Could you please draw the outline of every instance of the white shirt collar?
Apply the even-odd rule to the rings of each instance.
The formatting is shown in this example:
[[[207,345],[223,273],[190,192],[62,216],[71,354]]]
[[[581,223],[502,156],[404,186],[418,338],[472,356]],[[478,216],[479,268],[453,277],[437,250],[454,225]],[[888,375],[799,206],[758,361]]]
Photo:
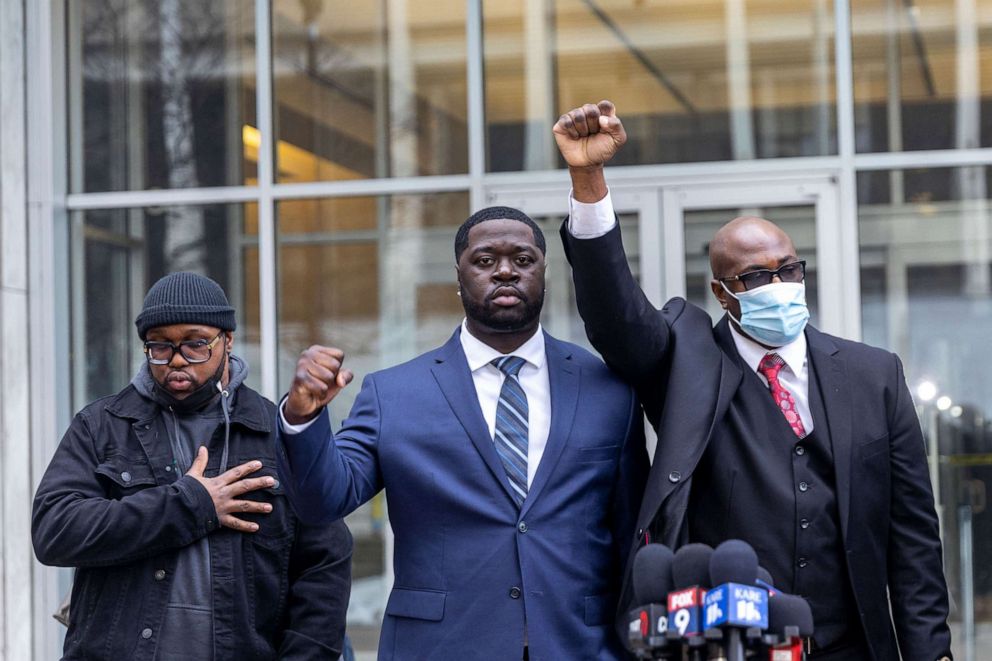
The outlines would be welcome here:
[[[757,372],[761,361],[767,353],[776,353],[780,355],[793,374],[800,375],[805,365],[807,357],[807,343],[804,331],[796,339],[790,343],[774,349],[768,349],[762,346],[749,337],[738,331],[734,324],[728,320],[732,333],[732,337],[739,353],[746,363],[753,371]]]
[[[492,360],[506,355],[481,341],[469,332],[466,321],[463,320],[460,336],[461,344],[471,371],[474,372],[488,365]],[[546,359],[545,350],[545,343],[542,326],[539,324],[535,333],[522,345],[511,354],[522,358],[528,363],[539,369],[543,367]]]

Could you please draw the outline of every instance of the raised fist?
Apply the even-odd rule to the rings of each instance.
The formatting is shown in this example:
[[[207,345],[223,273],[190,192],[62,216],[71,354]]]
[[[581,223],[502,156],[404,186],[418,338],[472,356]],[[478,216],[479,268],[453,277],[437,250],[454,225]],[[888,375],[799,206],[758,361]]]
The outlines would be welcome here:
[[[344,352],[339,349],[315,345],[302,352],[298,361],[294,377],[284,409],[285,420],[291,424],[299,424],[315,417],[353,378],[352,371],[341,368],[344,358]]]
[[[613,157],[626,141],[626,133],[620,120],[616,115],[615,106],[609,100],[602,100],[597,105],[587,104],[569,111],[562,115],[553,127],[553,131],[558,148],[569,167],[579,168],[603,165]]]

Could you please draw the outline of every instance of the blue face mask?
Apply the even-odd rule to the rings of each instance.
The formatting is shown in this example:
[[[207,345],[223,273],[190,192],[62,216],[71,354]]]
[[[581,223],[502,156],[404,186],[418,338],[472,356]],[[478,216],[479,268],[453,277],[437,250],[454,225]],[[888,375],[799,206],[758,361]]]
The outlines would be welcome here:
[[[773,347],[783,346],[795,340],[803,331],[809,318],[809,314],[805,297],[805,283],[776,282],[747,291],[736,293],[732,292],[721,282],[728,294],[740,301],[741,319],[736,320],[742,331],[761,344]]]

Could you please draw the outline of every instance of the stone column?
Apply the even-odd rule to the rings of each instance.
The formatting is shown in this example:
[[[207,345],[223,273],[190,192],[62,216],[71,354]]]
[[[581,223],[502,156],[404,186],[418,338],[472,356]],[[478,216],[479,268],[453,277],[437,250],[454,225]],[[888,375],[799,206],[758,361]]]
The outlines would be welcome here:
[[[29,352],[31,347],[28,299],[27,154],[25,136],[27,132],[25,33],[25,0],[0,0],[0,531],[0,660],[25,660],[33,658],[32,573],[34,569],[30,540],[31,488],[31,459],[29,394],[30,386]]]

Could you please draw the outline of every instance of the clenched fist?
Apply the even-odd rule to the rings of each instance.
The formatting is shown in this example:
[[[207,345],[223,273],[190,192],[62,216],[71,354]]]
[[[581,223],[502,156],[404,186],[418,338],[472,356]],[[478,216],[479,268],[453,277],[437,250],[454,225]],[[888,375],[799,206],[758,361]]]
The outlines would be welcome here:
[[[344,352],[339,349],[317,345],[313,345],[302,353],[297,363],[295,374],[284,409],[285,420],[291,424],[300,424],[314,418],[353,378],[353,372],[341,368],[344,358]]]
[[[620,120],[616,115],[614,104],[606,99],[596,104],[587,104],[569,111],[562,115],[553,127],[554,136],[559,150],[570,168],[583,168],[601,166],[611,159],[626,141],[626,133]]]

